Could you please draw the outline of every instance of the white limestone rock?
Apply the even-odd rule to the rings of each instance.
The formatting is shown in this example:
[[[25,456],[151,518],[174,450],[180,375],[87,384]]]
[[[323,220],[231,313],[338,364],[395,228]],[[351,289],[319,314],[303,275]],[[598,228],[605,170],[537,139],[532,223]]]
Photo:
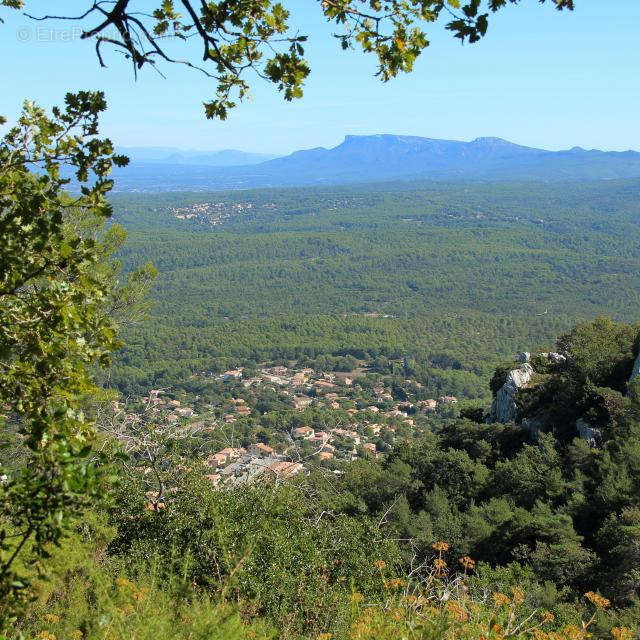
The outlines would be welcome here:
[[[534,373],[533,367],[528,363],[524,363],[517,369],[510,371],[503,386],[498,391],[492,407],[492,416],[495,421],[503,423],[511,422],[515,419],[517,411],[517,406],[515,400],[517,391],[529,382]]]
[[[519,363],[524,364],[530,362],[530,360],[531,356],[529,352],[522,352],[517,355],[517,359]]]
[[[567,358],[565,355],[555,352],[551,352],[545,355],[547,355],[548,360],[554,364],[560,364],[566,362]]]
[[[581,439],[586,440],[590,447],[595,448],[601,440],[601,431],[593,427],[586,421],[582,419],[578,419],[576,422],[576,428]]]

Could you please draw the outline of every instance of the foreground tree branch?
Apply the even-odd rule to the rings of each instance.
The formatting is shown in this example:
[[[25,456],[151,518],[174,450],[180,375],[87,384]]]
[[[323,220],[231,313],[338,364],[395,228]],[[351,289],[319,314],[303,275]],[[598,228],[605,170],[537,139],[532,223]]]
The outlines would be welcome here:
[[[206,117],[225,119],[229,110],[249,95],[251,73],[275,85],[287,101],[302,97],[304,83],[310,72],[303,46],[307,39],[307,35],[300,35],[291,23],[289,10],[281,3],[266,0],[157,0],[157,7],[150,13],[145,11],[141,0],[86,0],[88,7],[78,14],[66,14],[62,11],[44,15],[24,14],[37,22],[61,20],[80,23],[83,28],[81,39],[96,39],[95,50],[99,65],[107,66],[103,45],[108,45],[120,52],[131,62],[134,74],[147,65],[158,70],[159,63],[184,65],[211,78],[217,83],[215,97],[204,104]],[[417,58],[429,44],[425,26],[436,22],[443,14],[447,18],[445,28],[462,42],[474,43],[486,35],[489,15],[509,5],[519,4],[519,0],[317,0],[321,16],[336,26],[335,37],[343,49],[359,48],[377,58],[377,76],[385,82],[402,72],[410,72]],[[187,55],[178,57],[172,53],[178,40],[188,53],[193,39],[200,40],[202,65]],[[539,0],[553,5],[559,10],[574,10],[574,0]],[[29,0],[0,0],[0,5],[16,9],[28,8]]]

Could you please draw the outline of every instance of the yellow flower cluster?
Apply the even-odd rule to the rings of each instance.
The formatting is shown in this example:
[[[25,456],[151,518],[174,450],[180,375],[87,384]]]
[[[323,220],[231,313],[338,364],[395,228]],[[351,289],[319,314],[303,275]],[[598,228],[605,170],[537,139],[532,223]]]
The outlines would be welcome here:
[[[508,595],[497,591],[492,594],[493,607],[487,607],[485,602],[473,598],[463,582],[448,583],[444,577],[435,575],[423,585],[407,583],[400,579],[384,580],[386,587],[407,585],[411,592],[405,595],[390,590],[386,601],[359,606],[364,598],[359,592],[353,595],[357,616],[348,636],[349,640],[397,640],[401,638],[438,638],[446,640],[590,640],[592,636],[589,628],[595,620],[595,612],[590,620],[581,624],[552,628],[556,618],[551,611],[532,613],[521,608],[526,600],[526,593],[519,587],[512,587]],[[625,627],[614,627],[611,631],[611,640],[634,640],[635,636],[632,630]],[[585,597],[601,610],[609,606],[609,600],[598,594],[589,591]],[[445,548],[439,545],[438,553],[442,554]],[[448,629],[443,636],[442,628]]]
[[[57,636],[51,632],[47,630],[42,630],[35,636],[39,640],[57,640]],[[50,624],[56,624],[60,622],[60,618],[57,614],[51,613],[46,613],[42,618],[43,622]]]
[[[536,628],[532,633],[535,640],[584,640],[591,637],[591,635],[586,628],[582,628],[572,625],[567,625],[559,631],[550,631],[546,632]]]
[[[402,608],[398,607],[394,607],[389,611],[389,615],[391,616],[393,620],[398,621],[402,621],[405,617],[406,613]]]
[[[446,568],[448,564],[444,560],[440,558],[436,558],[433,563],[435,568],[439,572]]]
[[[115,583],[121,592],[124,592],[132,597],[136,601],[142,602],[147,599],[148,591],[145,587],[138,588],[132,581],[125,578],[120,577],[115,580]]]
[[[510,598],[504,594],[499,592],[494,592],[492,595],[495,607],[508,606],[511,602]]]
[[[401,588],[405,586],[406,586],[406,581],[400,578],[393,578],[388,581],[388,588]]]
[[[466,622],[469,618],[468,614],[457,601],[447,601],[446,607],[448,614],[455,620],[462,622]]]
[[[143,601],[147,598],[148,590],[145,588],[141,588],[136,590],[133,594],[134,599],[138,601]]]
[[[599,609],[604,609],[610,606],[610,601],[606,598],[592,591],[590,591],[584,594],[587,599],[591,602]]]
[[[511,591],[512,591],[512,600],[515,605],[519,605],[523,603],[525,599],[523,590],[518,587],[513,587]]]
[[[583,628],[579,628],[573,625],[569,625],[562,630],[565,636],[571,640],[582,640],[591,635]]]
[[[613,627],[611,630],[611,634],[614,640],[633,640],[633,631],[626,627]]]
[[[115,579],[115,585],[121,589],[126,589],[135,590],[136,588],[135,584],[131,581],[125,578],[120,577]]]
[[[476,564],[475,560],[468,556],[464,556],[460,558],[459,558],[458,562],[462,565],[465,570],[472,570],[474,569]]]

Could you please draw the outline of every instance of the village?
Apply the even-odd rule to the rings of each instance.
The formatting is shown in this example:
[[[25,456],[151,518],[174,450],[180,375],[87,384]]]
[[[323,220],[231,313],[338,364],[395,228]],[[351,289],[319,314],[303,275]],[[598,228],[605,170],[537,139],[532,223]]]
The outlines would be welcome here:
[[[255,209],[269,210],[273,209],[277,206],[272,203],[265,203],[260,205],[256,205],[251,202],[205,202],[201,203],[179,207],[170,207],[169,211],[173,217],[179,220],[190,220],[202,224],[215,226],[220,225],[234,216],[250,213]]]
[[[361,458],[384,456],[403,443],[432,428],[435,418],[454,415],[459,400],[453,396],[426,399],[421,383],[407,378],[391,384],[387,377],[368,373],[362,369],[351,372],[320,372],[308,367],[273,365],[250,370],[240,367],[219,373],[201,372],[198,383],[213,388],[217,403],[207,402],[202,394],[186,393],[177,394],[170,389],[153,389],[130,408],[127,419],[131,424],[150,416],[154,423],[183,439],[197,437],[200,446],[193,456],[202,466],[205,476],[215,487],[229,488],[260,480],[273,479],[278,480],[308,473],[320,465],[339,475],[346,464]]]

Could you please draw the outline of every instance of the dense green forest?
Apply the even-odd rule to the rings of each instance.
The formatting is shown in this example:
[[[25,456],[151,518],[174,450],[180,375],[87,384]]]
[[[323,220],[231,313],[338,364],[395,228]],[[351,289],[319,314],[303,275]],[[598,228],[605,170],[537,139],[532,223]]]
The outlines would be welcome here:
[[[272,359],[291,359],[320,353],[413,358],[418,376],[436,392],[443,390],[470,397],[486,397],[486,382],[495,363],[528,345],[545,345],[574,322],[604,313],[632,321],[640,310],[639,229],[640,182],[636,180],[547,185],[540,183],[477,184],[397,183],[358,187],[268,190],[227,193],[113,195],[114,219],[129,231],[128,241],[119,254],[126,270],[150,260],[159,268],[150,323],[129,328],[110,381],[129,394],[157,384],[171,384],[193,372]]]
[[[640,450],[640,380],[629,381],[640,347],[639,327],[603,320],[579,325],[559,338],[556,346],[567,358],[556,362],[534,353],[534,382],[520,392],[517,422],[489,425],[474,411],[433,421],[431,431],[399,444],[384,458],[334,463],[287,482],[261,482],[230,490],[213,490],[195,460],[186,466],[167,451],[162,464],[172,481],[162,510],[145,508],[145,475],[133,460],[111,458],[107,472],[117,470],[118,482],[75,526],[63,549],[54,551],[49,580],[37,583],[37,600],[31,604],[18,630],[46,640],[57,638],[153,638],[165,633],[177,638],[277,638],[328,640],[466,639],[585,640],[589,637],[634,640],[639,632]],[[587,418],[598,433],[598,443],[576,437],[575,418]],[[525,416],[548,417],[540,433],[534,437],[519,421]]]
[[[640,351],[635,184],[605,183],[559,188],[540,185],[447,187],[401,185],[359,195],[359,191],[263,192],[198,203],[177,195],[146,204],[116,201],[116,220],[130,227],[131,243],[110,219],[108,168],[124,161],[105,140],[82,146],[71,129],[93,132],[105,103],[102,93],[68,94],[65,107],[50,118],[31,104],[0,150],[0,192],[4,194],[0,233],[4,246],[0,304],[0,427],[0,630],[9,640],[121,640],[132,638],[282,638],[286,640],[505,640],[636,640],[640,626]],[[293,359],[310,374],[306,410],[291,407],[292,393],[257,366],[214,379],[189,374],[238,362]],[[56,160],[70,146],[78,151],[79,179],[95,172],[99,181],[74,201],[65,191]],[[155,274],[145,260],[156,260],[161,272],[149,321],[143,324],[146,295]],[[102,367],[125,395],[95,385],[94,372]],[[453,390],[480,403],[426,397],[430,392]],[[633,322],[600,318],[576,324],[575,319],[604,311]],[[29,171],[26,151],[40,153],[42,174]],[[293,378],[294,367],[273,366],[271,370]],[[314,440],[295,443],[302,425]],[[166,381],[175,388],[149,390],[147,385]],[[41,214],[37,224],[23,223],[34,210]],[[35,125],[50,135],[31,137]],[[230,434],[235,440],[212,456]]]
[[[0,640],[640,640],[640,180],[605,180],[579,183],[405,183],[211,193],[117,194],[114,178],[129,162],[99,130],[107,99],[103,91],[77,91],[49,110],[28,99],[0,143]],[[65,20],[106,66],[102,47],[114,46],[133,66],[134,75],[157,63],[196,65],[168,54],[179,42],[205,44],[201,70],[218,85],[204,106],[206,117],[222,119],[250,89],[243,72],[256,71],[291,100],[300,96],[309,71],[300,35],[280,1],[157,2],[95,1],[78,16],[22,16],[36,21]],[[321,2],[321,14],[335,25],[344,50],[356,45],[376,56],[382,81],[409,70],[429,41],[419,25],[451,14],[444,26],[463,42],[483,38],[491,14],[518,0],[342,0]],[[72,59],[57,59],[52,40],[46,51],[73,85],[84,76]],[[482,148],[502,150],[503,140],[479,139],[479,166],[486,167]],[[28,29],[18,28],[18,40],[44,52]],[[26,0],[0,0],[0,7],[29,11]],[[565,154],[572,163],[594,153],[575,148]],[[573,11],[574,0],[541,3]],[[163,105],[174,123],[189,115]],[[630,152],[615,158],[629,170]],[[364,174],[367,164],[347,161]]]

